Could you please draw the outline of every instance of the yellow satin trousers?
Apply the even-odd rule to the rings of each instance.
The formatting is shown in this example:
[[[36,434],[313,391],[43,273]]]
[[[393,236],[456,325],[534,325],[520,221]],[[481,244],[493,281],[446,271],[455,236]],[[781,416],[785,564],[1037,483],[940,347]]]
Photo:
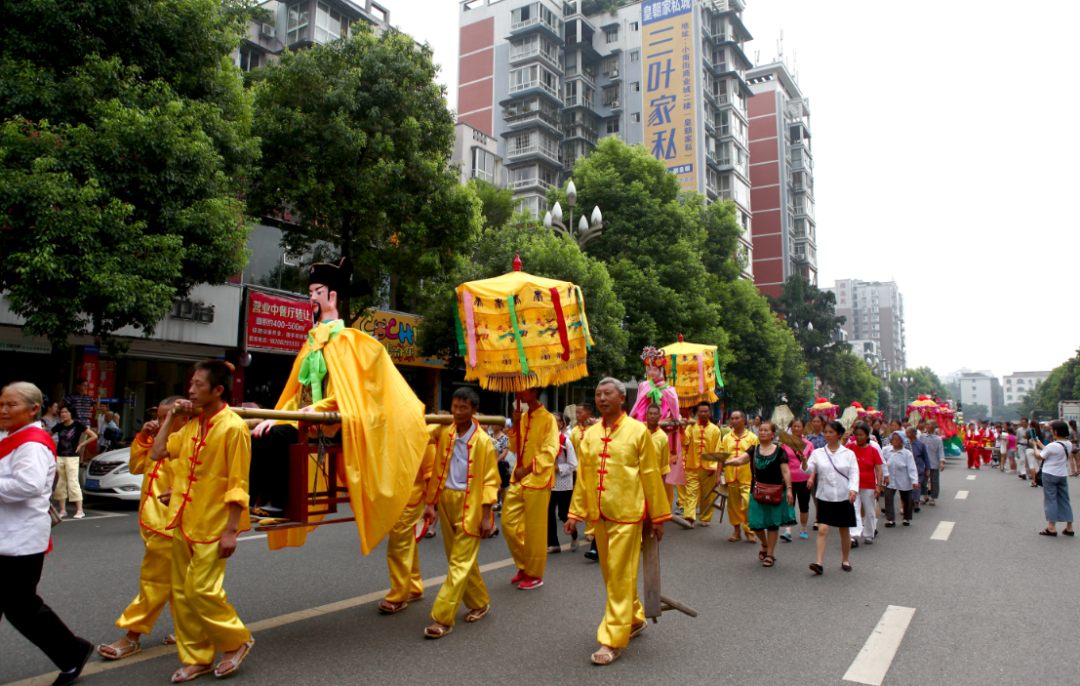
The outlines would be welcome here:
[[[144,541],[145,549],[140,571],[138,595],[124,611],[116,623],[118,628],[146,635],[150,634],[158,618],[170,600],[171,593],[172,553],[172,539],[140,527],[140,532]]]
[[[748,509],[750,497],[750,485],[733,482],[727,484],[729,494],[727,504],[727,508],[729,519],[729,523],[733,526],[737,526],[741,524],[744,532],[751,532],[748,522]]]
[[[453,626],[458,609],[463,601],[469,610],[480,609],[489,604],[490,600],[477,560],[481,539],[467,534],[462,525],[466,492],[443,488],[439,496],[439,511],[441,535],[449,566],[446,578],[432,607],[431,617],[434,621],[447,626]]]
[[[698,516],[698,508],[708,494],[716,485],[716,472],[707,470],[703,468],[698,469],[686,471],[686,485],[677,487],[679,498],[683,508],[683,517],[688,521],[695,521]],[[708,522],[712,519],[713,511],[711,508],[708,513],[701,517],[701,521]]]
[[[600,564],[606,589],[607,599],[604,618],[597,632],[598,643],[616,648],[625,648],[628,643],[632,625],[646,622],[645,614],[637,593],[637,582],[641,546],[642,524],[619,524],[600,519],[594,523]]]
[[[542,578],[545,572],[547,552],[547,527],[550,490],[523,488],[520,483],[510,485],[505,496],[501,518],[503,535],[517,567],[532,578]]]
[[[417,542],[415,536],[415,526],[422,516],[426,506],[423,499],[425,484],[420,483],[413,486],[409,502],[417,504],[407,506],[398,521],[389,533],[387,540],[387,561],[392,591],[385,597],[388,602],[398,603],[407,601],[410,595],[423,594],[424,588],[419,565]]]
[[[239,619],[233,607],[228,603],[223,584],[227,560],[218,558],[218,543],[192,543],[177,529],[172,540],[172,608],[179,656],[184,664],[213,664],[216,651],[229,652],[237,649],[250,638],[251,634]]]

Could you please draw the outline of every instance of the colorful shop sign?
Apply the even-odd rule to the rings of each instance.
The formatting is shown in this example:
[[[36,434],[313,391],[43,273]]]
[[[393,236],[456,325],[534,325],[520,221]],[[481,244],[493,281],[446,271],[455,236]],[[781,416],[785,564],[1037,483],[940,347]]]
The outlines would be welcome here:
[[[645,33],[643,46],[646,87],[643,96],[647,117],[645,125],[645,142],[654,157],[664,162],[669,171],[678,175],[682,190],[698,190],[695,147],[694,65],[693,14],[693,0],[646,0],[642,5],[642,24]]]
[[[380,341],[386,348],[395,364],[405,366],[413,366],[443,369],[446,365],[446,361],[442,359],[422,356],[417,345],[417,334],[422,320],[417,316],[395,312],[375,310],[366,312],[354,322],[353,326]]]
[[[247,322],[247,349],[252,350],[278,352],[295,354],[301,349],[312,326],[312,312],[310,302],[305,299],[295,299],[268,294],[248,289]]]

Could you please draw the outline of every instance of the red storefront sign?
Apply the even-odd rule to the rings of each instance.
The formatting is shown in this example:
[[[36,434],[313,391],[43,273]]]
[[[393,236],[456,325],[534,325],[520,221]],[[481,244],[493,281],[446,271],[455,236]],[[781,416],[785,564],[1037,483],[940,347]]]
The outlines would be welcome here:
[[[303,345],[312,326],[312,313],[309,300],[282,297],[249,290],[247,321],[247,349],[252,350],[297,353]]]

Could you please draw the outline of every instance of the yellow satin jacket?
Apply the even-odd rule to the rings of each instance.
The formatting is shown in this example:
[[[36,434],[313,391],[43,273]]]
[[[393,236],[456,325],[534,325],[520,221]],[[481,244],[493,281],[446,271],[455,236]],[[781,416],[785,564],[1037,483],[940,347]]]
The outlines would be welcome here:
[[[462,527],[466,534],[479,538],[484,504],[493,505],[497,502],[500,483],[493,441],[474,420],[476,429],[468,442],[469,456]],[[457,432],[456,425],[441,430],[434,452],[434,467],[426,489],[425,500],[428,505],[436,504],[440,493],[444,487],[449,470]]]

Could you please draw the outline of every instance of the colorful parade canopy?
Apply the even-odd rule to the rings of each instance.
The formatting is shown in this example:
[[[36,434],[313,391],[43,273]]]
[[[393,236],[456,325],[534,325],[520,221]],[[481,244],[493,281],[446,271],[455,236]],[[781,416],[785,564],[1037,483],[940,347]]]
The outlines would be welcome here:
[[[581,289],[573,283],[549,279],[522,272],[520,259],[515,256],[514,271],[499,277],[461,284],[456,290],[455,316],[459,351],[466,362],[466,380],[477,380],[484,389],[500,392],[518,392],[522,390],[569,383],[587,376],[586,357],[593,344],[590,334]]]
[[[691,408],[703,401],[711,403],[716,402],[718,398],[715,392],[716,387],[724,388],[719,368],[717,346],[684,342],[680,333],[678,342],[667,346],[662,349],[663,354],[671,361],[670,367],[671,383],[675,387],[681,408]]]
[[[937,415],[938,404],[927,395],[920,395],[916,401],[909,403],[907,407],[908,413],[917,412],[922,418],[931,418]]]
[[[814,404],[809,408],[811,416],[823,416],[831,418],[835,418],[837,415],[839,410],[838,406],[831,403],[825,398],[817,398]]]
[[[878,419],[883,418],[884,414],[881,410],[877,410],[872,406],[867,408],[865,418],[869,420]]]
[[[854,401],[850,407],[855,409],[859,419],[864,419],[867,415],[867,411],[858,401]]]

